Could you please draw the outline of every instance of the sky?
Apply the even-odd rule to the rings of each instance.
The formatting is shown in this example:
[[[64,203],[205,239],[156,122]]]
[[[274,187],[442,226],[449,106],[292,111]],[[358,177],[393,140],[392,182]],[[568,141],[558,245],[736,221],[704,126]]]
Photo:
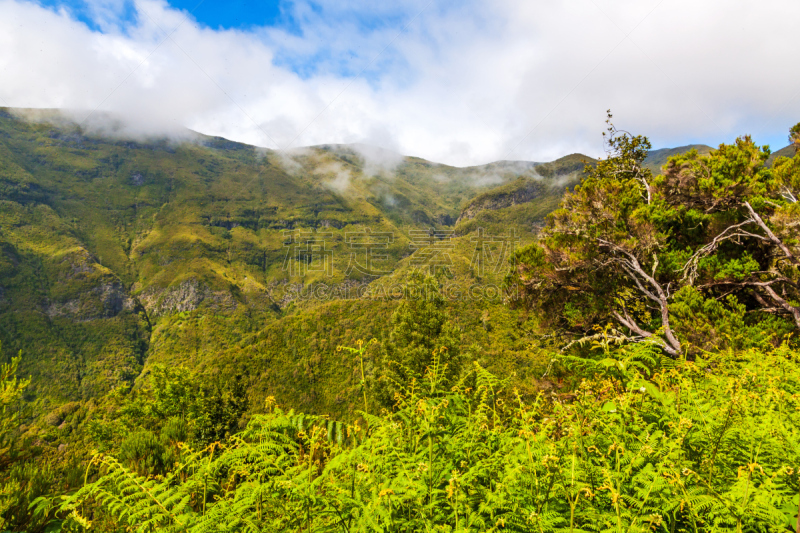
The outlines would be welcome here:
[[[78,123],[97,128],[109,116],[121,117],[129,135],[178,135],[185,128],[281,151],[314,144],[365,143],[459,167],[499,160],[547,161],[575,152],[596,156],[603,154],[602,135],[607,108],[612,110],[616,127],[649,137],[655,149],[701,142],[714,146],[746,134],[776,150],[786,145],[789,128],[800,120],[800,70],[796,65],[796,21],[800,19],[798,0],[521,0],[306,1],[136,0],[0,0],[0,106],[67,109]]]

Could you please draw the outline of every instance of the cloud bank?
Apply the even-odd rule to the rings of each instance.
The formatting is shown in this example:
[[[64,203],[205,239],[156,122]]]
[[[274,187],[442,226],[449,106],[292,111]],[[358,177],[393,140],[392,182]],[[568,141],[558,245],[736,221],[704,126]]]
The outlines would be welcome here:
[[[377,3],[358,0],[286,3],[283,8],[292,14],[293,27],[250,27],[245,30],[209,28],[198,24],[189,12],[171,8],[165,1],[143,0],[132,5],[116,0],[89,1],[95,24],[92,30],[67,7],[49,8],[33,2],[0,0],[0,106],[70,108],[77,120],[89,123],[108,112],[124,117],[136,131],[158,134],[192,130],[270,148],[288,149],[316,144],[363,143],[462,167],[501,159],[547,161],[576,151],[596,156],[602,153],[601,135],[606,108],[613,109],[618,127],[650,136],[655,147],[726,142],[745,132],[776,149],[785,145],[788,128],[800,119],[800,71],[795,65],[796,21],[800,19],[800,4],[794,0],[769,0],[759,4],[737,0],[602,0],[535,2],[525,0]]]

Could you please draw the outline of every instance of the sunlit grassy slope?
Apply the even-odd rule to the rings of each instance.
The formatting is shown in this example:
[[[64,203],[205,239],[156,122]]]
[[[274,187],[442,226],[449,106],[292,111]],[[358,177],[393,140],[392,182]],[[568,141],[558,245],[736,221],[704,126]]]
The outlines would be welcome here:
[[[470,260],[470,235],[480,227],[501,234],[511,222],[520,222],[528,239],[535,224],[554,206],[564,187],[577,176],[572,167],[503,162],[479,167],[457,168],[359,145],[330,145],[280,153],[197,134],[184,140],[111,138],[88,133],[55,112],[39,114],[40,121],[22,120],[15,110],[0,109],[0,332],[5,358],[23,350],[23,370],[35,378],[28,398],[44,404],[91,398],[120,383],[133,382],[149,364],[164,363],[248,373],[253,390],[306,399],[309,407],[335,408],[346,395],[350,363],[338,360],[335,345],[385,330],[395,302],[377,297],[345,302],[340,297],[402,267],[421,245],[415,231],[433,232],[437,241],[453,242],[465,259],[454,256],[454,271]],[[483,205],[455,231],[455,223],[466,206],[482,193],[497,194],[520,181],[537,185],[535,193],[516,205]],[[366,252],[356,244],[366,231],[381,235],[383,246],[373,253],[372,270],[362,269]],[[315,283],[333,288],[326,296],[296,299],[294,290]],[[462,305],[480,315],[480,305]]]

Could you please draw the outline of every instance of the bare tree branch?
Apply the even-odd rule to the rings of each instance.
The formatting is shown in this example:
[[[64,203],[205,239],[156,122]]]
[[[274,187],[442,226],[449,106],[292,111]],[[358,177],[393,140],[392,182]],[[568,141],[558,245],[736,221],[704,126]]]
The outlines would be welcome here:
[[[643,293],[658,304],[661,316],[664,335],[666,339],[665,350],[671,355],[676,356],[682,352],[681,342],[676,338],[671,328],[669,318],[668,299],[665,291],[659,283],[643,269],[635,255],[620,246],[603,239],[597,239],[602,244],[623,255],[627,258],[620,263],[625,271],[634,281]],[[653,290],[648,290],[643,287],[645,281]],[[638,330],[630,329],[641,335],[640,331],[645,331],[637,326]]]
[[[749,218],[738,224],[730,226],[717,235],[710,243],[697,250],[681,269],[684,273],[684,279],[688,279],[690,284],[693,284],[697,276],[697,270],[700,259],[713,253],[720,246],[722,242],[739,237],[748,237],[766,241],[766,237],[740,229],[745,226],[756,222],[753,218]]]
[[[752,309],[745,312],[750,313],[762,312],[766,313],[775,314],[785,313],[785,309],[774,307],[768,307],[764,308],[760,308]]]
[[[753,294],[756,299],[762,307],[763,308],[773,308],[758,292],[754,292]]]
[[[792,203],[797,203],[798,201],[794,194],[793,193],[789,188],[784,186],[781,192],[780,193],[782,197],[786,200],[791,202]]]
[[[651,339],[669,354],[674,357],[678,357],[680,353],[666,343],[660,338],[652,333],[641,328],[626,312],[624,317],[617,311],[613,311],[611,314],[623,325],[635,333],[643,339]]]
[[[752,207],[749,202],[745,201],[743,205],[748,209],[752,217],[755,221],[764,231],[770,240],[782,250],[787,258],[795,265],[800,266],[800,261],[796,258],[785,244],[776,236]]]
[[[764,285],[763,288],[775,302],[779,304],[782,308],[789,312],[793,317],[799,330],[800,328],[800,308],[791,305],[784,299],[769,285]]]
[[[618,263],[633,281],[634,281],[641,292],[650,299],[659,304],[661,303],[659,298],[654,294],[650,291],[645,288],[636,275],[633,268],[628,261],[620,260]]]
[[[710,288],[720,286],[729,286],[733,285],[742,287],[749,286],[763,287],[771,285],[775,283],[787,283],[797,288],[797,284],[791,279],[784,277],[779,277],[766,281],[721,281],[704,284],[697,287],[699,289]]]

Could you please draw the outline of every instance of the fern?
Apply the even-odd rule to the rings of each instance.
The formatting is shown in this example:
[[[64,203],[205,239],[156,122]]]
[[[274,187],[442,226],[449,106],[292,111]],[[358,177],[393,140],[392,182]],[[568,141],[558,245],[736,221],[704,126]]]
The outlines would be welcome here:
[[[436,359],[420,382],[398,394],[395,411],[378,415],[363,413],[351,424],[274,408],[253,418],[246,429],[228,440],[197,451],[185,450],[183,461],[164,477],[147,477],[132,471],[110,456],[97,455],[90,470],[98,475],[61,505],[74,523],[91,524],[91,509],[102,509],[132,531],[244,532],[285,531],[535,531],[543,532],[756,531],[780,530],[792,517],[789,507],[797,493],[800,456],[800,378],[795,354],[784,347],[767,354],[754,351],[696,362],[664,365],[648,345],[606,347],[603,356],[618,363],[593,365],[567,401],[542,394],[528,401],[504,389],[504,382],[478,365],[455,386],[445,388]]]

